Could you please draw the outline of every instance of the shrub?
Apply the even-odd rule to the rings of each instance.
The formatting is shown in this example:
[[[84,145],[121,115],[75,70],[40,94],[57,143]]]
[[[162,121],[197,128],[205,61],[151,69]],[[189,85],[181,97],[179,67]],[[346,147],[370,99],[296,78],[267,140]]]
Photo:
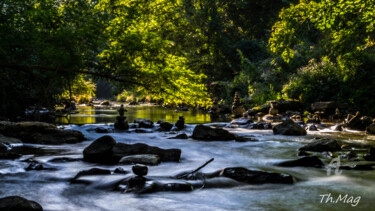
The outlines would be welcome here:
[[[347,83],[344,79],[342,72],[339,67],[335,64],[331,62],[326,59],[320,62],[316,62],[315,60],[311,60],[308,65],[304,67],[299,69],[296,74],[292,75],[288,83],[284,86],[283,91],[289,99],[297,99],[301,100],[305,104],[309,104],[318,101],[341,101],[345,99],[349,93],[348,92]]]

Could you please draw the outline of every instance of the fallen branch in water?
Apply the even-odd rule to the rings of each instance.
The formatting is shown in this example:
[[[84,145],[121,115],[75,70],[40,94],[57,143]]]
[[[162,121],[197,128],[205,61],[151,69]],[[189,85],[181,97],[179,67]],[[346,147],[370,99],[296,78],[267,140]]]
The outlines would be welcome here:
[[[185,177],[190,174],[193,174],[197,172],[213,161],[214,161],[214,158],[212,158],[209,160],[201,166],[194,170],[194,171],[187,173],[184,174],[177,177],[175,178],[180,179],[181,179]]]

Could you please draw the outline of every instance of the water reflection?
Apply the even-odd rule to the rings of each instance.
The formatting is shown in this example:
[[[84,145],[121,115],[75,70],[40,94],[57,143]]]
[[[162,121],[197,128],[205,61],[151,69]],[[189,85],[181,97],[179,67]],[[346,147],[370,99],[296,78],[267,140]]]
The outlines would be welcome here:
[[[194,124],[195,123],[208,123],[213,121],[218,122],[228,121],[231,120],[224,117],[216,119],[211,121],[210,115],[204,111],[200,111],[193,109],[189,109],[189,111],[177,111],[174,109],[164,108],[160,106],[130,106],[125,108],[129,111],[124,114],[129,122],[133,122],[135,118],[142,118],[149,119],[155,122],[159,120],[163,120],[169,122],[176,122],[180,116],[184,116],[186,123]],[[60,117],[56,119],[56,122],[60,124],[83,124],[106,123],[114,123],[118,115],[117,111],[118,107],[103,107],[83,106],[79,106],[76,114],[73,114],[68,117]]]

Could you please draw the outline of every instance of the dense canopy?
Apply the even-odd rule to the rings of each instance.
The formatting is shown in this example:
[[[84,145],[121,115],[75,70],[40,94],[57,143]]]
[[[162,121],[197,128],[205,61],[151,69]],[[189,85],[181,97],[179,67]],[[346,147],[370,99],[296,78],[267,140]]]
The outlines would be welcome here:
[[[0,0],[0,91],[1,107],[0,116],[8,116],[9,110],[16,116],[22,114],[27,107],[31,106],[52,108],[63,99],[84,95],[94,95],[95,83],[103,79],[110,81],[114,94],[126,90],[174,105],[182,104],[210,106],[213,98],[221,99],[221,103],[231,105],[234,93],[238,91],[246,107],[259,105],[275,99],[297,99],[306,104],[321,100],[332,100],[349,103],[356,109],[369,113],[375,113],[372,107],[374,76],[373,72],[374,56],[374,26],[375,20],[373,0],[322,1],[270,0],[262,1],[250,0],[26,0]]]

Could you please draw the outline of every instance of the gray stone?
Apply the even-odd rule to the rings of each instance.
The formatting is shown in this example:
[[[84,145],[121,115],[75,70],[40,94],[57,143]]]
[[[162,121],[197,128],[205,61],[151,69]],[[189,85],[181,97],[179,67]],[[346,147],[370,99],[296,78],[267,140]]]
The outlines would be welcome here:
[[[130,144],[121,143],[117,143],[113,148],[112,150],[113,154],[113,159],[119,161],[122,157],[126,156],[144,154],[152,154],[157,155],[160,157],[161,161],[173,161],[178,162],[180,159],[181,154],[181,150],[179,149],[163,149],[156,147],[147,145],[142,143]]]
[[[41,206],[41,205],[34,201],[28,200],[25,198],[18,196],[7,196],[9,197],[0,198],[0,210],[9,211],[14,211],[18,210],[23,211],[42,211],[43,209]]]
[[[323,162],[316,156],[313,156],[309,157],[304,157],[296,160],[286,161],[282,162],[277,164],[277,166],[288,167],[320,167],[324,166]]]
[[[139,154],[141,155],[137,155],[125,156],[120,159],[119,163],[124,164],[137,164],[154,165],[158,165],[160,162],[161,161],[159,156],[158,155],[150,154]]]
[[[221,128],[214,128],[207,126],[206,126],[199,124],[194,129],[192,136],[192,138],[199,140],[210,141],[224,141],[235,140],[236,138],[237,137],[233,134],[232,134],[226,130]]]
[[[319,139],[321,140],[317,140],[304,146],[299,149],[301,151],[309,151],[320,152],[331,151],[329,152],[340,151],[341,149],[341,147],[336,140],[326,139]]]

